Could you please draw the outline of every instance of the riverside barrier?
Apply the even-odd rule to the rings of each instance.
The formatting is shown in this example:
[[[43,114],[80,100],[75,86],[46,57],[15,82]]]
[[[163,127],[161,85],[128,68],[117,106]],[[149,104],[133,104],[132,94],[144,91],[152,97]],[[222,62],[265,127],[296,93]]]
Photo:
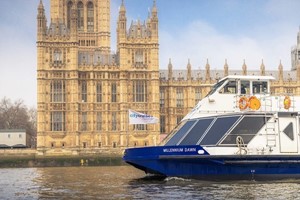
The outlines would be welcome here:
[[[112,166],[127,165],[122,159],[122,154],[120,153],[111,152],[111,153],[107,152],[89,153],[83,152],[77,155],[58,155],[60,154],[54,155],[38,155],[36,149],[0,149],[0,168],[12,168],[35,167],[59,167],[82,166]]]

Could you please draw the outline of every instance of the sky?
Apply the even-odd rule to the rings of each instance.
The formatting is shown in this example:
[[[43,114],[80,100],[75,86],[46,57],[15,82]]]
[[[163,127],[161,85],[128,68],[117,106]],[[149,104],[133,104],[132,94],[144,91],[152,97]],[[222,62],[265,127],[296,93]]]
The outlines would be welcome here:
[[[284,70],[291,70],[291,48],[297,44],[297,35],[299,31],[300,19],[300,0],[294,0],[164,0],[156,0],[159,20],[159,57],[160,69],[167,69],[170,58],[174,69],[186,69],[189,59],[193,69],[203,69],[208,61],[212,70],[217,69],[222,70],[226,59],[230,69],[241,70],[244,60],[250,70],[258,70],[263,60],[266,70],[277,70],[281,60]],[[36,83],[36,71],[37,67],[36,48],[36,24],[37,8],[40,0],[1,0],[0,13],[0,99],[7,97],[13,101],[21,99],[30,107],[36,107]],[[132,21],[139,20],[143,21],[147,19],[149,9],[153,7],[153,0],[124,0],[127,13],[128,27]],[[116,23],[118,15],[118,10],[122,0],[111,0],[111,50],[116,52]],[[50,0],[43,0],[49,26],[50,20]]]

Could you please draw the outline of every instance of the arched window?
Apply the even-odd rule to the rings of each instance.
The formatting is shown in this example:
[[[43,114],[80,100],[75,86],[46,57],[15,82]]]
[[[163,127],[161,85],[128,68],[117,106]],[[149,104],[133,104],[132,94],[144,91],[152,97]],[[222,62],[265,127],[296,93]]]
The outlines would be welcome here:
[[[72,13],[70,12],[72,12],[72,8],[73,4],[72,1],[69,1],[67,5],[67,29],[68,27],[70,30],[71,18]]]
[[[81,84],[81,98],[82,102],[87,102],[87,82],[86,81],[82,81]]]
[[[144,55],[143,50],[139,49],[135,52],[135,64],[143,64],[144,62]]]
[[[115,82],[111,84],[111,102],[117,102],[117,85]]]
[[[102,102],[102,83],[100,82],[98,82],[96,86],[96,101],[98,102]]]
[[[53,53],[53,60],[55,64],[61,64],[62,62],[62,51],[58,49],[55,49]]]
[[[87,7],[87,30],[90,32],[94,31],[94,7],[92,2],[88,2]]]
[[[77,6],[78,12],[78,17],[77,15],[78,19],[78,30],[82,30],[80,31],[84,30],[84,7],[82,2],[80,2],[82,1],[78,2]]]
[[[142,80],[135,80],[137,81],[133,81],[133,102],[147,102],[147,96],[148,92],[147,91],[147,85],[146,81]]]
[[[65,82],[60,80],[54,80],[51,82],[50,89],[51,102],[65,102]]]
[[[52,111],[51,114],[51,131],[65,131],[65,112],[61,111]],[[53,142],[52,147],[54,147],[55,146]]]

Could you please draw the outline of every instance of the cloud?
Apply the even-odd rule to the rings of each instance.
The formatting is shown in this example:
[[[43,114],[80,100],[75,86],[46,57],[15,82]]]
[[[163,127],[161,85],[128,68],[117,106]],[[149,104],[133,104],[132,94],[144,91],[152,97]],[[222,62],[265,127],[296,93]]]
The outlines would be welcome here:
[[[181,69],[185,69],[189,58],[194,69],[204,68],[207,58],[212,69],[223,69],[226,58],[230,69],[241,69],[244,58],[249,70],[259,70],[262,60],[263,59],[267,69],[277,70],[280,60],[281,60],[286,69],[290,69],[290,47],[293,43],[294,36],[290,30],[288,33],[284,30],[279,31],[275,34],[272,34],[275,29],[268,29],[268,27],[274,26],[271,24],[267,26],[257,26],[260,30],[255,30],[250,34],[229,34],[216,30],[212,24],[199,20],[190,23],[180,31],[174,34],[169,33],[168,30],[162,29],[160,32],[160,64],[161,68],[166,68],[170,57],[172,60],[173,68]],[[269,32],[265,33],[266,29]],[[286,33],[282,35],[279,33]]]

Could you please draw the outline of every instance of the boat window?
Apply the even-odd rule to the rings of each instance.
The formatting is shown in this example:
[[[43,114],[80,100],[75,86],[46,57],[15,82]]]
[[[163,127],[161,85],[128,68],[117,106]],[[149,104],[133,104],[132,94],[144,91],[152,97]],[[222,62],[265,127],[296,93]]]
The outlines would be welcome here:
[[[293,124],[292,122],[288,124],[288,125],[283,131],[293,142],[294,138],[293,125]]]
[[[182,121],[173,129],[172,130],[168,135],[167,133],[167,135],[160,144],[160,145],[164,145],[166,142],[170,140],[170,138],[172,138],[176,132],[178,132],[179,129],[183,127],[186,122],[187,121]]]
[[[227,136],[223,141],[222,144],[225,144],[236,145],[236,139],[239,135],[240,136],[243,138],[245,144],[248,144],[263,126],[264,126],[265,122],[265,117],[263,116],[245,116],[240,122]],[[267,120],[271,119],[269,118],[269,116]]]
[[[236,81],[229,81],[220,91],[220,93],[227,94],[236,94],[237,92],[237,86]]]
[[[241,83],[241,94],[250,94],[250,81],[246,81],[242,80]]]
[[[241,116],[233,116],[229,117],[222,117],[217,119],[204,137],[200,142],[200,145],[216,145],[221,139],[228,131],[232,126],[240,117]]]
[[[165,145],[165,146],[169,146],[176,145],[187,132],[192,126],[196,121],[197,120],[191,120],[193,121],[188,121],[173,135]]]
[[[267,82],[265,81],[253,81],[252,86],[253,90],[253,94],[262,94],[267,93],[267,87],[268,89],[267,84]]]
[[[212,95],[220,86],[222,86],[227,79],[224,80],[219,82],[214,85],[211,90],[206,96]]]
[[[202,119],[198,120],[196,124],[191,130],[185,137],[181,142],[180,145],[196,145],[197,143],[206,131],[209,126],[213,120],[213,118],[210,118],[206,119]]]

